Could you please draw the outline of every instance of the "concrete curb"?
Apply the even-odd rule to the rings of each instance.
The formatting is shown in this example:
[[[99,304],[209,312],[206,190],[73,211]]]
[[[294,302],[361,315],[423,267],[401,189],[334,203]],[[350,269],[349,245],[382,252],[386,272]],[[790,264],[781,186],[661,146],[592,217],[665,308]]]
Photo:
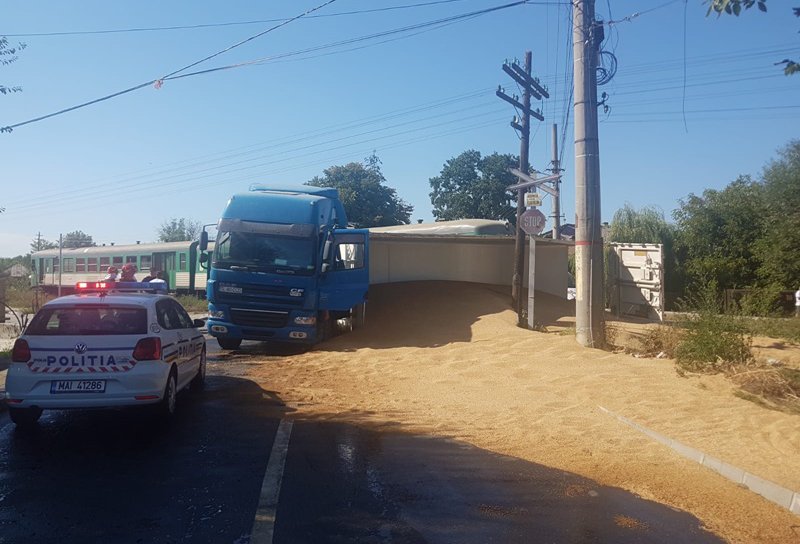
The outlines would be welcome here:
[[[698,463],[718,473],[733,482],[744,486],[772,502],[800,516],[800,492],[788,489],[707,454],[642,426],[601,406],[597,406],[600,410],[614,417],[623,423],[633,428],[675,451],[682,456]]]

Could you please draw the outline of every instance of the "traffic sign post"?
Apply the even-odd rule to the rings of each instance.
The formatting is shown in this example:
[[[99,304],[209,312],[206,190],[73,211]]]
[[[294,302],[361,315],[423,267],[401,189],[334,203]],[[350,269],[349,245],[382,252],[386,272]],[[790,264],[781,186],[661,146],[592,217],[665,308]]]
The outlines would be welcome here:
[[[527,210],[520,216],[520,228],[529,236],[528,291],[528,301],[527,324],[529,329],[534,329],[535,276],[536,235],[541,234],[544,228],[546,221],[546,217],[541,211],[534,207]],[[531,195],[531,193],[527,193],[526,198]]]

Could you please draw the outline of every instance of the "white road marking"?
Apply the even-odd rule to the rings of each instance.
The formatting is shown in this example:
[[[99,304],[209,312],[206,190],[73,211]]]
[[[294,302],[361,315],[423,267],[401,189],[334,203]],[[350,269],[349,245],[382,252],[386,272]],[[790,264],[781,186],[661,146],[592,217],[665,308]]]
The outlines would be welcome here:
[[[280,423],[278,428],[265,472],[253,526],[251,531],[250,544],[272,544],[276,512],[280,490],[293,421],[284,419]]]

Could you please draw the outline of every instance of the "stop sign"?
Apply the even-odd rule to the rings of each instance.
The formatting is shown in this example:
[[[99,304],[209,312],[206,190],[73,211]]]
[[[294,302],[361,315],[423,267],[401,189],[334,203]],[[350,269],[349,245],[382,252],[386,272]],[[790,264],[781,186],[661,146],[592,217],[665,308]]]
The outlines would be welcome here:
[[[542,212],[535,208],[532,208],[525,211],[520,217],[520,227],[526,234],[533,235],[539,235],[544,229],[546,218]]]

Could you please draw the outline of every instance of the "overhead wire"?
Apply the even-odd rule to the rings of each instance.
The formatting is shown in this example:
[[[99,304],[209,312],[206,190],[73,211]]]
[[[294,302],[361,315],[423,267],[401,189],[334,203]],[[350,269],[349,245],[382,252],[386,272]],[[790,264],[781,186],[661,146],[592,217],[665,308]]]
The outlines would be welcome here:
[[[40,32],[18,33],[6,33],[0,32],[0,35],[8,37],[51,37],[81,35],[93,35],[184,30],[189,30],[258,24],[284,22],[290,19],[284,18],[267,19],[186,25],[179,25],[155,27],[139,27],[119,29],[112,29],[77,31]],[[466,0],[437,0],[432,1],[409,4],[323,14],[309,15],[303,18],[308,19],[327,18],[367,14],[433,6],[465,1]],[[529,0],[525,3],[532,5],[561,5],[570,3],[565,1]]]
[[[340,46],[391,35],[420,29],[431,26],[468,19],[498,11],[527,4],[530,0],[519,0],[514,2],[426,22],[416,24],[322,45],[224,66],[183,74],[181,72],[221,53],[283,25],[278,25],[222,51],[174,71],[160,78],[149,81],[97,99],[18,123],[6,126],[0,126],[0,132],[10,132],[19,127],[44,120],[135,91],[150,85],[161,86],[164,81],[184,78],[253,65],[260,64],[278,59]],[[313,9],[318,9],[336,0],[330,0]],[[291,20],[296,20],[299,16]]]

